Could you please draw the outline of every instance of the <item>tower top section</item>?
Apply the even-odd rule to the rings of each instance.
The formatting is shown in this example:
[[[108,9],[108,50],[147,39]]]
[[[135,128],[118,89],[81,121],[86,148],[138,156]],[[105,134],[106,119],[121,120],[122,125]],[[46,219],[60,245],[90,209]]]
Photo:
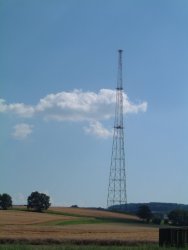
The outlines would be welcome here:
[[[120,49],[118,51],[118,74],[117,83],[117,87],[116,89],[120,91],[124,90],[123,89],[123,85],[122,74],[122,55],[123,51],[124,50]]]

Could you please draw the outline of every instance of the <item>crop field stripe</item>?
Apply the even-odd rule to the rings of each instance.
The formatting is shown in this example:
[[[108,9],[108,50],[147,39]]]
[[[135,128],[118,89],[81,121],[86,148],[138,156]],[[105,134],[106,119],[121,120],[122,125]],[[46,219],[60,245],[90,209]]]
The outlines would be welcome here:
[[[67,213],[59,211],[55,211],[49,210],[44,213],[56,215],[61,215],[74,217],[83,218],[87,218],[89,222],[89,219],[94,223],[92,219],[91,218],[95,219],[96,221],[96,223],[126,223],[142,225],[145,224],[146,226],[149,225],[145,222],[132,219],[126,218],[128,219],[122,218],[113,218],[109,217],[103,218],[96,216],[89,215],[91,216],[85,215],[86,216],[82,215],[73,213]],[[83,219],[83,225],[85,221]],[[66,224],[66,222],[65,223],[66,225],[68,225],[69,223]],[[80,222],[79,224],[81,224]]]
[[[89,218],[81,218],[74,220],[69,220],[71,221],[67,220],[67,221],[64,220],[60,221],[62,220],[48,222],[44,223],[41,223],[41,225],[50,226],[58,226],[73,225],[89,224],[101,224],[105,222],[101,219]]]
[[[83,218],[84,217],[88,218],[89,217],[94,217],[92,216],[86,216],[78,214],[73,213],[69,213],[58,211],[47,210],[47,211],[44,212],[44,213],[56,215],[61,215],[75,217]]]
[[[60,211],[56,211],[48,210],[43,212],[41,212],[45,214],[60,215],[66,216],[77,217],[87,217],[89,216],[84,216],[83,214],[83,216],[78,214],[68,213],[62,212]],[[36,213],[35,211],[29,210],[26,208],[14,208],[14,207],[8,211],[18,211],[29,212],[34,213],[32,212]]]
[[[0,250],[161,250],[158,245],[152,245],[134,246],[105,246],[87,245],[88,246],[66,245],[63,246],[59,245],[48,246],[36,245],[0,245]],[[163,247],[162,250],[174,250],[177,248],[167,247]],[[188,248],[188,247],[184,248],[180,248],[177,250],[187,250]]]
[[[74,217],[83,218],[92,218],[95,216],[82,215],[74,213],[70,213],[59,211],[54,211],[49,209],[49,210],[43,212],[44,214],[59,215]],[[10,210],[8,211],[16,211],[31,212],[31,213],[34,212],[35,214],[35,211],[28,210],[27,208],[13,208]]]

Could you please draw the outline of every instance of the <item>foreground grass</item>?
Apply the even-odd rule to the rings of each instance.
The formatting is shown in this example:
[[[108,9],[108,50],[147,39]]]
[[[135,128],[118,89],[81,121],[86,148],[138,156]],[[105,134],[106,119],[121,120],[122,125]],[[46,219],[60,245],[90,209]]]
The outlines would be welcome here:
[[[85,245],[80,246],[76,245],[63,246],[57,245],[50,246],[34,245],[0,245],[0,250],[174,250],[178,248],[167,247],[160,248],[158,245],[151,245],[133,246],[101,246],[91,245],[83,246]],[[188,250],[188,247],[184,248],[179,248],[177,249],[180,250]]]

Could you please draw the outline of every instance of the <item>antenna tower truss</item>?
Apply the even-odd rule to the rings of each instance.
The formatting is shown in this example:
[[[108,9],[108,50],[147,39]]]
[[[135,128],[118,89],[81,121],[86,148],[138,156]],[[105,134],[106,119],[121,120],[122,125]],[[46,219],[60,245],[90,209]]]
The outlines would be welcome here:
[[[108,192],[107,203],[107,207],[112,207],[110,206],[125,204],[127,203],[126,184],[126,178],[125,161],[124,138],[123,114],[123,90],[122,67],[122,54],[123,50],[118,50],[118,75],[117,79],[116,98],[115,116],[114,127],[112,150],[110,170],[109,181]]]

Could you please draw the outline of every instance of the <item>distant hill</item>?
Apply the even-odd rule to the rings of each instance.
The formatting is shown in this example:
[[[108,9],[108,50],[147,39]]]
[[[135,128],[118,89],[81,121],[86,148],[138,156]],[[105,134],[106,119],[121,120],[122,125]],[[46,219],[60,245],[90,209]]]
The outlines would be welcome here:
[[[188,205],[175,203],[171,203],[155,202],[151,202],[149,203],[131,203],[124,205],[116,205],[109,208],[110,210],[121,211],[126,211],[126,212],[135,214],[138,210],[139,206],[144,205],[148,205],[152,212],[153,213],[159,213],[166,214],[175,209],[181,209],[188,210]]]

